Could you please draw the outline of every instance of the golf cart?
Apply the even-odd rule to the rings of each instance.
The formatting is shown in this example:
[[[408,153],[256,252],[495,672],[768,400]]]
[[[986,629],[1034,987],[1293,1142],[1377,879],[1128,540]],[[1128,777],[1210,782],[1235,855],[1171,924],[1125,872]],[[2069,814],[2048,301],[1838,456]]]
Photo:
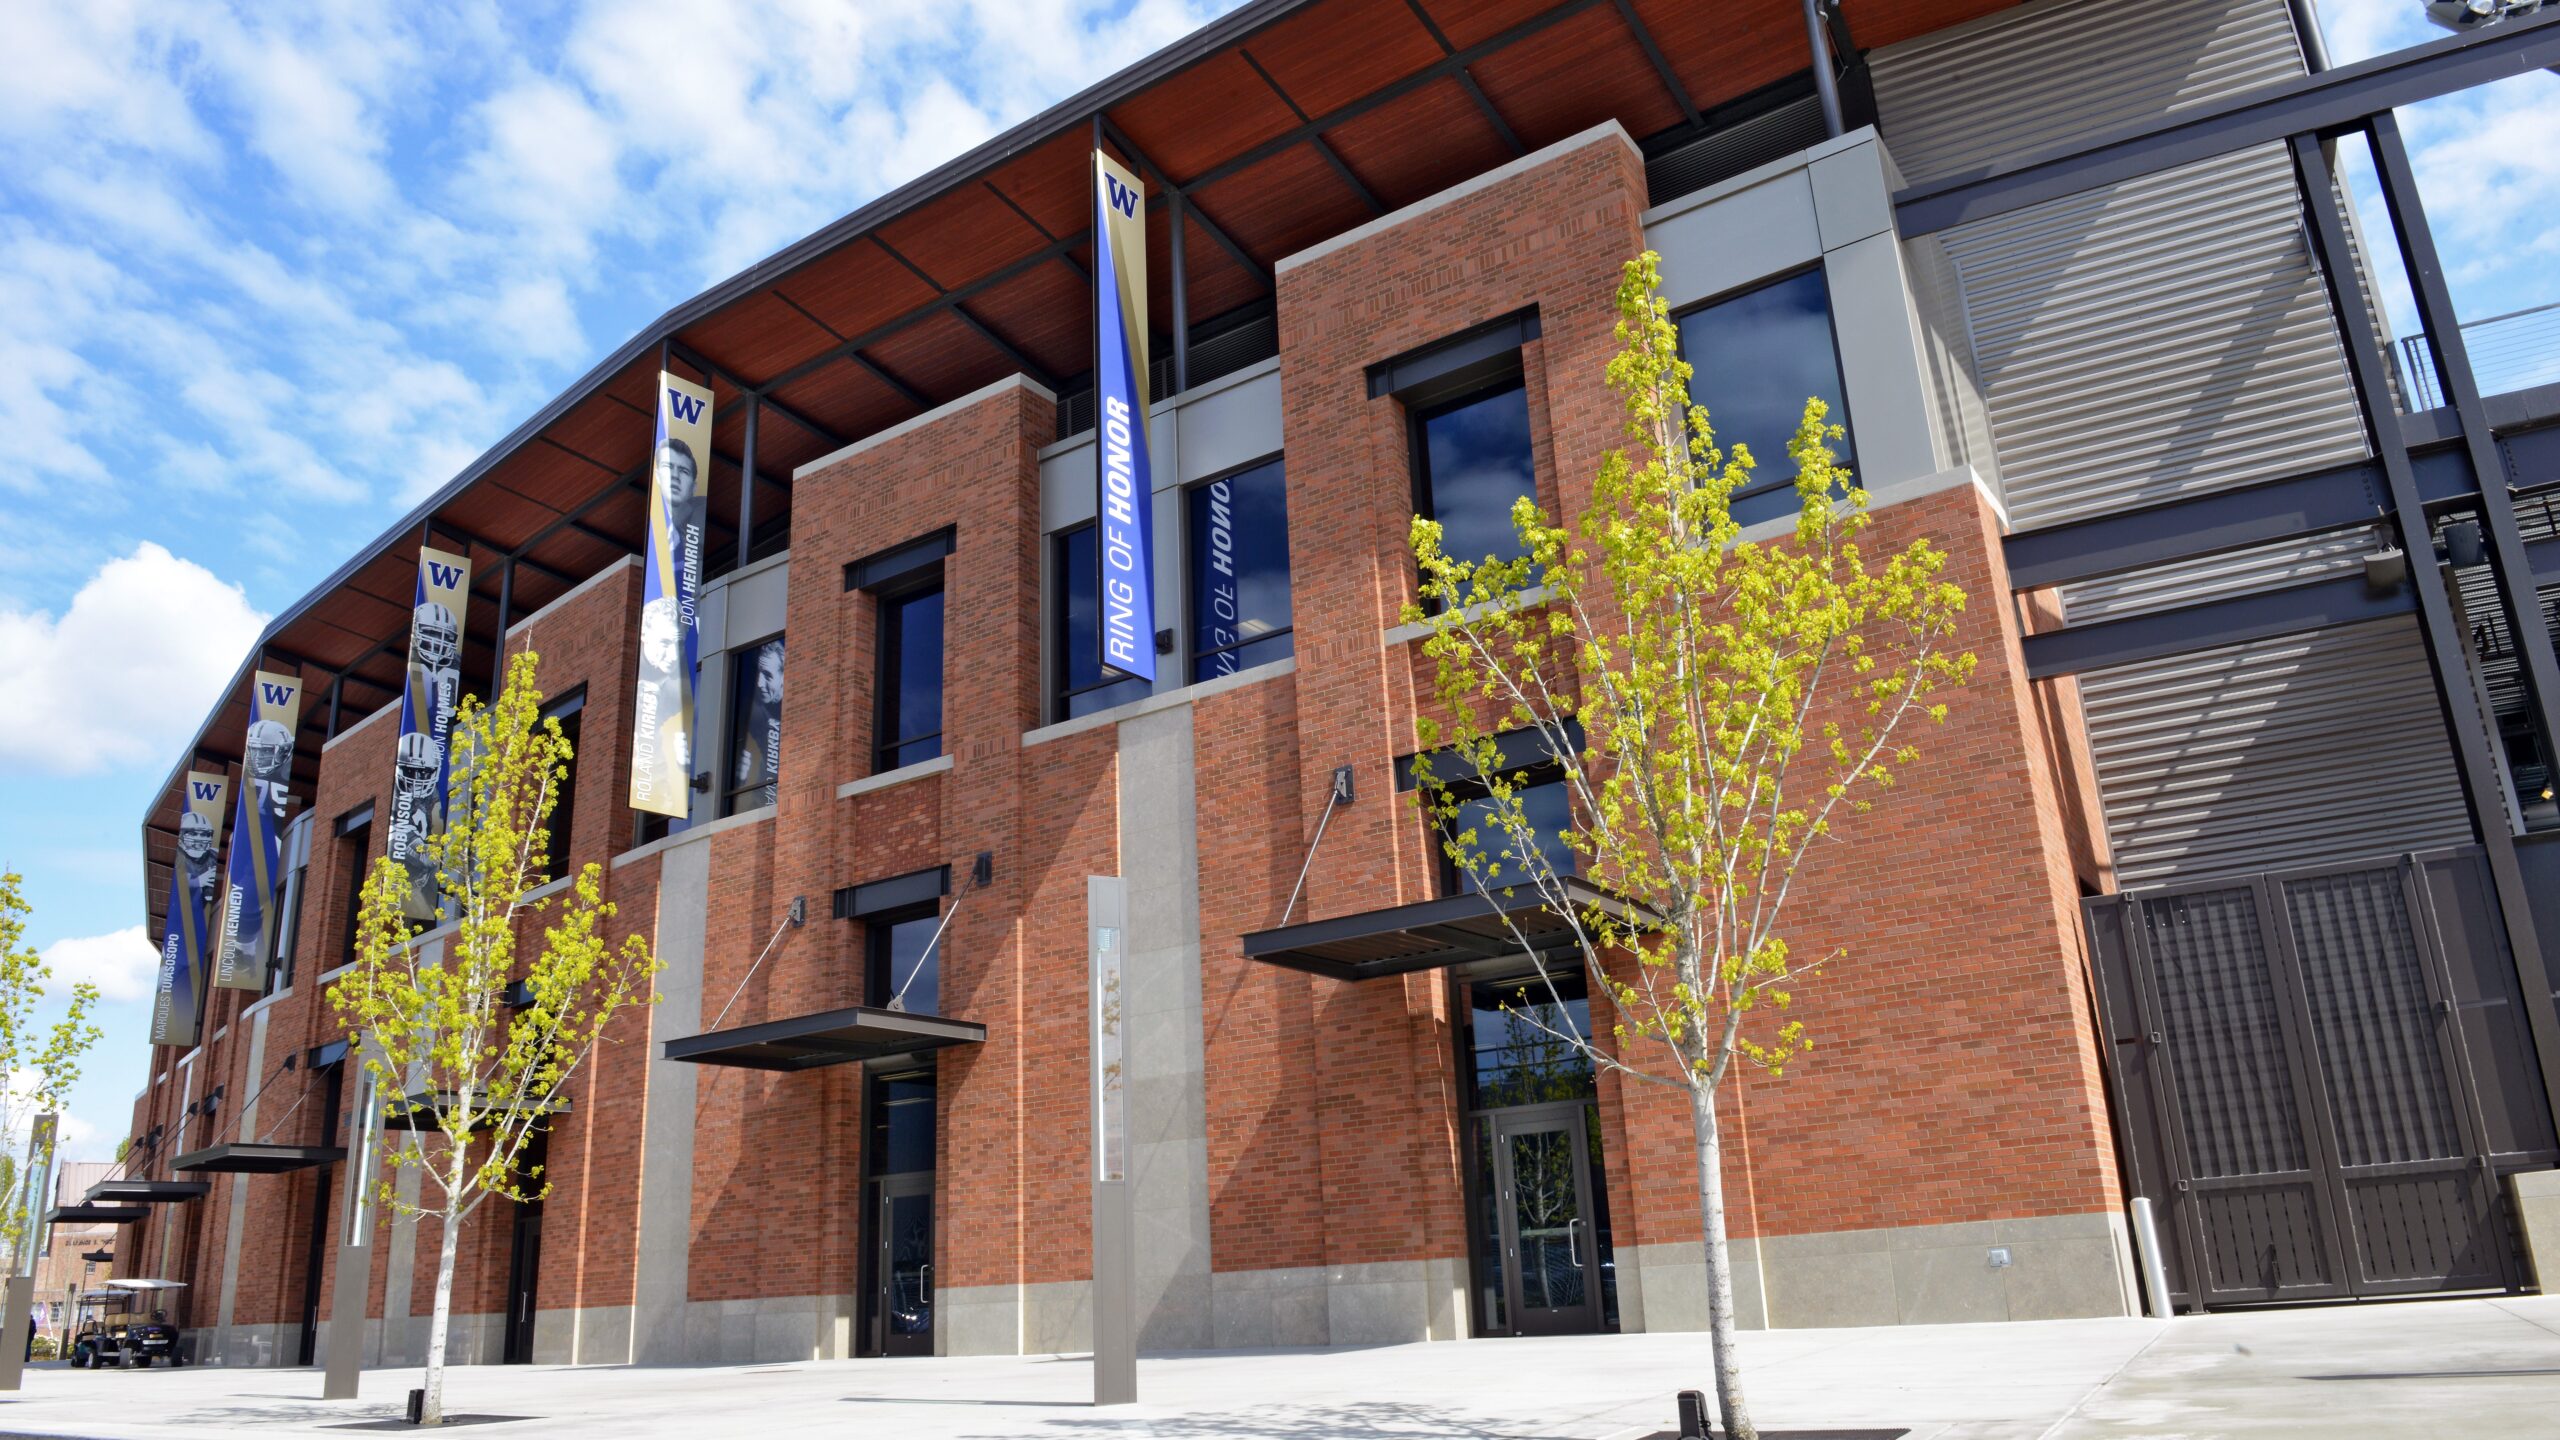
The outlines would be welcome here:
[[[77,1323],[68,1356],[71,1368],[116,1367],[148,1368],[156,1361],[166,1360],[174,1366],[185,1363],[179,1328],[168,1322],[165,1310],[154,1308],[146,1318],[137,1313],[138,1303],[146,1293],[183,1288],[183,1282],[121,1279],[107,1281],[108,1290],[87,1292],[81,1297],[84,1313],[93,1302],[98,1308]]]

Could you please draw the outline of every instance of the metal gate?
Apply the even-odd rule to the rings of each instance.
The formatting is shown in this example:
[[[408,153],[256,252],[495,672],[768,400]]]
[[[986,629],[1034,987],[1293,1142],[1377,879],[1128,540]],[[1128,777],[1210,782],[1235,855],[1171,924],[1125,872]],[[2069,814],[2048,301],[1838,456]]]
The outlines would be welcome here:
[[[2212,880],[2085,902],[2113,1059],[2110,1081],[2124,1130],[2132,1189],[2159,1207],[2175,1298],[2188,1307],[2517,1287],[2524,1278],[2502,1176],[2559,1159],[2491,900],[2474,849]]]

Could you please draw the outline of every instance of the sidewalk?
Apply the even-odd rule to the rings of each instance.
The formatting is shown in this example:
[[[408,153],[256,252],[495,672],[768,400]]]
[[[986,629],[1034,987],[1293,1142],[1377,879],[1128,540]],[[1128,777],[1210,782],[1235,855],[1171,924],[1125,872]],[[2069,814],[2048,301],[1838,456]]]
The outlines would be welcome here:
[[[1320,1350],[1226,1352],[1147,1359],[1140,1366],[1142,1405],[1099,1412],[1088,1406],[1089,1369],[1081,1359],[1052,1357],[868,1360],[693,1369],[464,1367],[449,1373],[447,1406],[456,1415],[523,1416],[525,1423],[469,1426],[472,1435],[701,1440],[720,1436],[881,1435],[907,1440],[1010,1440],[1122,1435],[1192,1440],[1448,1437],[1631,1440],[1671,1427],[1676,1390],[1710,1387],[1702,1336],[1638,1335]],[[2560,1299],[2525,1298],[2287,1311],[2175,1321],[2115,1320],[1749,1333],[1743,1340],[1756,1414],[1768,1430],[1909,1430],[1912,1440],[2090,1440],[2106,1437],[2443,1434],[2492,1439],[2553,1434],[2560,1409]],[[0,1434],[108,1440],[337,1433],[399,1415],[415,1369],[368,1371],[362,1401],[321,1403],[318,1372],[299,1370],[78,1371],[32,1368],[22,1393],[0,1397]]]

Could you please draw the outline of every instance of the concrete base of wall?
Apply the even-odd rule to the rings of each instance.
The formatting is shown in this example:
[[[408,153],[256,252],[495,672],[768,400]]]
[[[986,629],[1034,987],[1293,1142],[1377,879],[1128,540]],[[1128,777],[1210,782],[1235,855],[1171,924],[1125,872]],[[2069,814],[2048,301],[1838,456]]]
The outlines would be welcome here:
[[[1797,1328],[2124,1316],[2140,1314],[2128,1233],[2120,1214],[2095,1213],[1789,1236],[1733,1242],[1735,1308],[1739,1328]],[[1622,1329],[1682,1331],[1706,1329],[1704,1261],[1698,1245],[1618,1247]],[[1995,1263],[1994,1251],[2006,1251],[2007,1264]]]
[[[430,1340],[431,1316],[410,1316],[395,1325],[369,1318],[366,1323],[365,1347],[368,1366],[423,1365]],[[501,1364],[504,1339],[504,1316],[497,1313],[454,1314],[448,1319],[446,1363],[451,1364]]]
[[[1216,1349],[1401,1343],[1459,1338],[1465,1333],[1464,1260],[1438,1260],[1212,1273],[1208,1278],[1208,1346]],[[946,1289],[937,1298],[937,1352],[950,1355],[1082,1353],[1090,1349],[1089,1290],[1085,1281]]]
[[[2511,1174],[2508,1181],[2521,1240],[2536,1289],[2545,1294],[2560,1293],[2560,1169]]]
[[[936,1295],[936,1353],[948,1355],[991,1355],[1085,1353],[1091,1350],[1090,1296],[1087,1281],[944,1288]]]
[[[633,1335],[633,1312],[630,1306],[602,1306],[593,1308],[538,1310],[535,1315],[533,1361],[538,1364],[629,1364]]]
[[[236,1324],[203,1334],[190,1363],[245,1367],[288,1367],[299,1363],[300,1326],[296,1324]]]
[[[2123,1316],[2139,1314],[2129,1237],[2121,1215],[2094,1213],[1734,1241],[1736,1319],[1741,1329],[1852,1326]],[[1210,1341],[1218,1349],[1393,1344],[1464,1338],[1473,1332],[1463,1258],[1215,1273],[1209,1277]],[[683,1355],[666,1363],[748,1365],[852,1356],[859,1303],[850,1295],[686,1302]],[[945,1289],[937,1297],[936,1353],[951,1355],[1080,1354],[1091,1350],[1089,1286],[1075,1281]],[[1623,1331],[1698,1331],[1706,1328],[1704,1261],[1696,1245],[1625,1245],[1614,1251]],[[617,1306],[537,1312],[533,1359],[542,1364],[631,1364],[633,1310]],[[2514,1177],[2518,1216],[2541,1276],[2560,1274],[2560,1170]],[[298,1327],[266,1324],[204,1335],[199,1363],[282,1366],[293,1362]],[[499,1364],[505,1329],[502,1315],[453,1316],[448,1345],[450,1364]],[[381,1321],[367,1321],[367,1356],[377,1366],[422,1363],[427,1319],[413,1316],[387,1336]],[[2006,1250],[2008,1264],[1994,1265],[1992,1250]]]

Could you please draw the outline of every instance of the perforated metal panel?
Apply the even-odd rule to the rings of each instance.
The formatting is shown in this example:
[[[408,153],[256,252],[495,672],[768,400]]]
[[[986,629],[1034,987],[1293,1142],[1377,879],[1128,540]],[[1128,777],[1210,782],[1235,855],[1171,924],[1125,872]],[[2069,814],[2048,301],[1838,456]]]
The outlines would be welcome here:
[[[2140,1192],[2164,1204],[2177,1288],[2205,1306],[2504,1286],[2523,1274],[2498,1172],[2548,1165],[2552,1151],[2513,1149],[2523,1135],[2495,1136],[2480,1118],[2539,1098],[2537,1083],[2465,1048],[2463,1013],[2516,1002],[2507,972],[2467,974],[2445,964],[2446,939],[2496,922],[2476,909],[2482,887],[2441,882],[2478,873],[2479,853],[2472,849],[2249,876],[2087,902],[2107,1033],[2116,1038],[2111,1078],[2143,1162],[2130,1175]]]

